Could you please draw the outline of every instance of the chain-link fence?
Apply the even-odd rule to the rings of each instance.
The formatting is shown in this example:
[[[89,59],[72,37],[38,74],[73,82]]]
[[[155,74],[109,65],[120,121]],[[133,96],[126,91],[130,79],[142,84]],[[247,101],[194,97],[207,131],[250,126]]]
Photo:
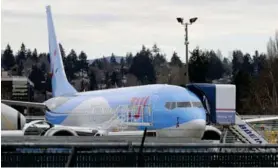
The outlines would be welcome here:
[[[2,167],[61,167],[65,166],[84,167],[115,167],[156,166],[171,167],[169,166],[192,167],[258,167],[278,167],[278,144],[260,145],[234,144],[174,144],[162,143],[158,144],[150,143],[145,143],[143,150],[140,143],[133,143],[129,142],[123,143],[70,143],[67,144],[55,143],[48,144],[44,143],[39,144],[31,143],[2,143],[1,160]]]

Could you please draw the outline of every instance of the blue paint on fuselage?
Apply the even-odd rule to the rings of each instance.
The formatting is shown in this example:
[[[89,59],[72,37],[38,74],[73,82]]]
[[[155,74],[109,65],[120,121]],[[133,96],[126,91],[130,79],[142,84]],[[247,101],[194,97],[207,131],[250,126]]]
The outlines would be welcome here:
[[[148,85],[122,88],[102,90],[86,92],[80,92],[73,96],[67,101],[63,104],[54,109],[55,113],[49,112],[46,113],[46,120],[53,124],[63,124],[63,122],[69,115],[64,113],[72,113],[73,109],[81,103],[89,98],[98,97],[103,97],[108,103],[111,108],[115,108],[120,105],[131,105],[131,99],[134,97],[140,98],[150,96],[146,105],[150,105],[152,110],[153,118],[153,126],[148,129],[152,130],[161,129],[175,126],[178,118],[179,124],[181,124],[198,119],[206,120],[205,108],[187,107],[177,108],[170,110],[165,108],[165,102],[187,102],[189,101],[200,102],[199,98],[195,94],[184,88],[178,86],[158,84],[153,85]],[[146,113],[148,109],[144,109],[144,113]],[[145,129],[142,127],[138,127],[138,129]],[[144,121],[148,120],[144,117]]]

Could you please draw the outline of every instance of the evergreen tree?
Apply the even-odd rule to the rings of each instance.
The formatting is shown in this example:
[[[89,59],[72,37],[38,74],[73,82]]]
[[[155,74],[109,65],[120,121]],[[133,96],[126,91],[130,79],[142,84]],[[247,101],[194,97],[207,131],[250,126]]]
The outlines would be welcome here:
[[[120,61],[121,66],[122,68],[125,64],[125,61],[123,57],[122,57]]]
[[[132,53],[127,53],[126,56],[126,61],[125,61],[127,65],[127,66],[131,66],[133,60],[133,56]]]
[[[32,59],[37,62],[38,60],[38,56],[36,48],[35,48],[32,54]]]
[[[16,62],[18,66],[18,71],[17,75],[21,76],[22,74],[22,72],[23,68],[24,70],[23,63],[26,59],[26,49],[24,44],[22,42],[21,48],[18,53],[16,57]]]
[[[96,59],[92,64],[92,66],[97,67],[99,69],[103,69],[104,67],[103,63],[101,59]]]
[[[160,66],[161,65],[165,63],[166,63],[165,55],[157,54],[159,55],[154,56],[153,59],[153,64],[156,65]]]
[[[236,50],[234,51],[233,52],[233,57],[232,64],[233,76],[235,76],[238,71],[241,70],[243,61],[243,54],[240,50]]]
[[[31,58],[32,60],[32,53],[30,49],[27,49],[26,54],[26,58]]]
[[[52,92],[52,83],[51,85],[52,81],[51,83],[52,79],[52,78],[50,74],[49,73],[46,77],[46,91]]]
[[[46,71],[46,65],[43,61],[40,67],[41,71],[44,73],[46,73],[47,69]]]
[[[50,62],[50,55],[51,54],[47,53],[47,58],[49,64]]]
[[[151,51],[152,55],[151,54],[150,58],[153,62],[154,66],[156,63],[159,64],[158,60],[154,60],[156,56],[159,56],[160,54],[160,48],[158,48],[157,44],[154,44]]]
[[[243,58],[242,70],[249,74],[252,74],[253,73],[252,60],[250,54],[245,54]]]
[[[45,81],[44,73],[35,65],[33,65],[32,68],[32,70],[28,78],[34,83],[34,85],[35,89],[40,90],[44,89],[44,84],[43,86],[42,81]]]
[[[240,112],[246,102],[242,101],[247,98],[249,93],[250,93],[251,83],[251,77],[249,73],[244,71],[245,70],[239,70],[236,74],[232,83],[236,85],[236,110],[237,108]]]
[[[23,44],[22,42],[21,47],[17,55],[16,60],[16,62],[18,65],[21,60],[25,60],[26,58],[26,49],[24,43]]]
[[[78,55],[78,59],[79,65],[78,70],[81,70],[83,73],[83,71],[88,72],[88,65],[87,56],[82,50],[79,56]]]
[[[160,52],[160,48],[157,47],[157,44],[154,44],[152,48],[152,50],[154,53],[154,55],[158,54]]]
[[[256,49],[255,54],[253,57],[253,65],[252,63],[253,69],[253,73],[256,77],[258,75],[259,69],[259,61],[260,63],[259,57],[259,53]]]
[[[113,70],[111,77],[111,84],[114,85],[117,83],[118,83],[117,78],[117,73],[114,71]]]
[[[61,56],[64,64],[66,61],[66,56],[65,51],[61,43],[59,43],[59,49],[60,47]]]
[[[121,75],[121,79],[122,79],[126,71],[125,66],[124,68],[125,64],[125,60],[123,56],[120,61],[121,68],[120,71]]]
[[[232,73],[232,65],[228,58],[224,58],[223,61],[222,65],[223,63],[224,73],[226,75],[231,75]]]
[[[224,68],[221,60],[219,59],[222,57],[220,57],[212,50],[208,52],[205,52],[205,56],[209,57],[208,58],[208,67],[207,78],[210,80],[212,80],[221,78],[224,72]]]
[[[18,76],[22,76],[23,75],[22,72],[24,68],[23,63],[23,61],[20,61],[18,66],[17,73]]]
[[[65,65],[66,74],[69,80],[71,80],[75,78],[75,75],[74,75],[78,70],[78,62],[76,52],[72,49],[66,58]]]
[[[104,79],[106,86],[106,88],[110,88],[111,82],[110,75],[109,77],[109,72],[106,71],[105,74],[105,79]]]
[[[112,53],[111,57],[110,58],[110,64],[115,65],[117,64],[116,58],[114,54]]]
[[[206,56],[204,52],[203,52],[198,48],[197,48],[193,50],[192,55],[190,58],[189,63],[189,73],[190,81],[193,82],[199,83],[203,83],[207,82],[207,74],[209,61],[208,60],[208,56]]]
[[[97,89],[97,85],[95,72],[91,70],[89,74],[90,86],[90,90],[96,90]]]
[[[103,58],[101,60],[103,67],[104,70],[108,70],[110,64],[109,63],[107,59],[107,57],[106,59],[103,55]]]
[[[182,62],[176,52],[174,52],[171,59],[170,64],[171,65],[181,66],[180,67],[182,66]]]
[[[10,68],[12,68],[15,64],[15,58],[13,54],[13,52],[9,44],[6,46],[6,48],[2,56],[2,62],[5,67],[4,66],[5,70],[10,70]]]
[[[265,67],[265,65],[267,61],[267,55],[262,53],[262,54],[259,55],[258,68],[258,72],[261,72]]]
[[[132,64],[129,70],[129,72],[135,75],[143,84],[156,83],[156,79],[155,72],[151,59],[152,53],[151,55],[151,51],[144,46],[142,46],[142,50],[138,53],[136,55],[133,59]]]
[[[154,46],[152,48],[152,55],[150,57],[153,62],[153,65],[157,66],[161,66],[162,64],[166,63],[166,59],[164,54],[163,56],[160,52],[160,48],[158,48],[158,47],[155,43]]]

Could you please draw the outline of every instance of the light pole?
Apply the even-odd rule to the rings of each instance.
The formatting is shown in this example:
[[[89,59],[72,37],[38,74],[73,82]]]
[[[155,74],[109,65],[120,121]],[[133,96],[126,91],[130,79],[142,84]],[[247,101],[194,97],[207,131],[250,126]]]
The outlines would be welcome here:
[[[188,25],[190,25],[194,23],[198,18],[197,17],[191,18],[189,20],[189,24],[188,22],[184,23],[183,21],[184,19],[180,17],[179,18],[178,16],[177,21],[183,25],[184,25],[185,29],[185,49],[186,65],[186,70],[185,75],[186,73],[186,78],[185,85],[189,83],[189,68],[188,53],[188,43],[189,45],[188,36]]]

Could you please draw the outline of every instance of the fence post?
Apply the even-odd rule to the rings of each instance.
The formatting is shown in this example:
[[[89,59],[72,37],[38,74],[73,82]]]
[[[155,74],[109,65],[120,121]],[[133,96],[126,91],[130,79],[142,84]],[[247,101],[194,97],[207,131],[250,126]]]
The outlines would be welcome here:
[[[144,161],[143,150],[145,138],[146,137],[147,127],[145,127],[144,133],[142,139],[140,148],[139,153],[138,160],[138,164],[136,164],[140,167],[144,167]]]
[[[74,147],[73,146],[72,151],[68,157],[68,160],[65,166],[66,167],[73,167],[76,160],[76,148]]]

